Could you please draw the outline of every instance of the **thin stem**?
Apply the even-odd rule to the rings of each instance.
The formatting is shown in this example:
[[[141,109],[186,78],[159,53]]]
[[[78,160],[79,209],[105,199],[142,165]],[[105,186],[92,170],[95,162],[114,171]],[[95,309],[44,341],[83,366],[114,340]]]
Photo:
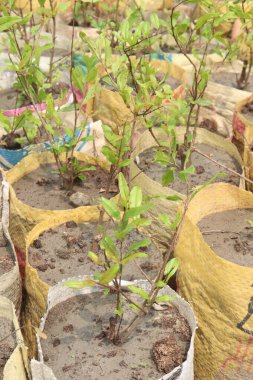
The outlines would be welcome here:
[[[52,15],[52,40],[53,46],[50,53],[50,59],[49,76],[49,80],[50,84],[52,84],[53,70],[53,64],[55,52],[56,33],[56,18],[54,12],[54,5],[53,0],[49,0],[50,7]]]
[[[253,181],[247,178],[243,175],[238,173],[232,169],[231,169],[224,165],[212,158],[202,152],[196,148],[194,147],[192,147],[192,152],[194,152],[194,151],[204,157],[221,167],[228,171],[229,172],[235,175],[252,184],[253,184]]]

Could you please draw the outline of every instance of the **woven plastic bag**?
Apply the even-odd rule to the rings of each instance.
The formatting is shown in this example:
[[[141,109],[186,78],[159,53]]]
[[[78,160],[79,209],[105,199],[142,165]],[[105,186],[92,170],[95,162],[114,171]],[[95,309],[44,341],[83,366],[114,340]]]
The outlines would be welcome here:
[[[15,251],[14,246],[9,234],[9,185],[6,181],[4,176],[2,172],[0,172],[1,181],[0,188],[0,230],[1,242],[5,241],[6,246],[1,248],[3,255],[5,250],[7,251],[8,255],[12,255],[13,263],[13,267],[2,275],[0,277],[0,295],[5,297],[12,301],[19,315],[21,303],[21,280],[17,258]]]
[[[247,323],[247,329],[252,331],[247,333],[237,327],[251,309],[252,297],[252,290],[253,268],[243,267],[218,257],[205,241],[197,226],[198,222],[203,218],[214,213],[241,208],[253,208],[253,194],[228,184],[219,183],[207,186],[196,195],[190,204],[175,251],[175,255],[180,261],[180,266],[177,276],[178,288],[181,295],[192,305],[198,321],[199,329],[196,337],[195,354],[195,380],[201,380],[206,379],[210,380],[225,379],[241,380],[253,378],[253,368],[252,364],[253,350],[253,322],[251,317]],[[247,375],[240,377],[240,371]]]
[[[191,340],[186,360],[182,364],[181,366],[177,367],[170,373],[163,376],[159,380],[194,380],[193,368],[194,344],[195,333],[197,326],[195,318],[191,308],[189,304],[170,288],[167,287],[161,291],[161,294],[168,294],[176,298],[171,303],[176,307],[177,307],[183,317],[185,317],[188,322],[192,332]],[[75,296],[101,292],[101,287],[84,288],[79,290],[75,290],[65,287],[63,284],[66,280],[49,289],[47,308],[46,314],[42,320],[40,326],[41,331],[43,331],[48,314],[53,307],[61,302],[63,302],[68,299]],[[57,379],[50,368],[44,364],[39,335],[37,337],[39,352],[39,361],[32,360],[31,365],[33,380],[57,380]],[[146,281],[142,280],[140,281],[132,282],[122,281],[122,286],[127,286],[133,283],[143,288],[147,291],[149,287]],[[79,277],[83,279],[85,276]]]
[[[40,320],[46,312],[48,293],[51,286],[40,278],[39,272],[29,263],[28,251],[34,240],[38,238],[40,234],[48,230],[59,226],[67,222],[72,221],[78,224],[90,223],[89,214],[83,212],[83,208],[77,210],[75,214],[66,214],[59,216],[56,218],[51,218],[36,225],[26,236],[25,269],[25,280],[24,285],[27,293],[26,300],[26,306],[21,317],[25,324],[24,332],[23,332],[25,341],[29,348],[29,357],[36,356],[37,348],[35,333],[33,326],[39,326]],[[94,216],[93,221],[97,221],[99,217],[99,212]]]
[[[10,233],[17,252],[22,257],[24,257],[26,236],[31,229],[37,224],[44,220],[52,219],[51,220],[63,218],[65,215],[69,215],[70,218],[75,216],[80,211],[86,214],[87,220],[91,220],[97,217],[98,210],[98,206],[83,206],[79,208],[64,210],[47,210],[34,208],[24,203],[17,198],[14,189],[10,185]],[[6,174],[7,180],[11,185],[26,175],[37,169],[40,165],[54,163],[54,158],[52,154],[47,152],[30,155],[26,157],[10,170]],[[105,161],[95,157],[89,156],[84,153],[75,152],[75,157],[79,160],[94,165],[99,164],[102,168],[107,169],[108,167]]]
[[[3,380],[26,380],[29,376],[28,358],[27,354],[27,350],[24,344],[17,317],[15,312],[15,308],[12,302],[8,299],[0,295],[0,317],[8,320],[12,322],[13,326],[9,333],[14,335],[15,339],[16,346],[5,365],[3,372]]]
[[[158,182],[153,180],[140,170],[136,163],[136,157],[147,149],[158,146],[156,142],[149,132],[150,131],[145,131],[141,136],[138,141],[135,148],[132,162],[130,166],[130,182],[131,186],[137,185],[141,187],[145,195],[149,196],[160,195],[167,196],[176,195],[184,199],[184,195],[168,187],[164,187]],[[172,220],[175,216],[178,208],[178,202],[158,198],[153,200],[154,206],[148,213],[153,221],[151,226],[149,226],[149,231],[161,250],[166,249],[168,240],[171,235],[171,231],[166,229],[158,220],[158,215],[165,212],[169,215]],[[213,147],[221,150],[227,153],[231,156],[242,166],[242,160],[235,146],[229,141],[200,127],[197,132],[196,143],[200,143],[207,144]],[[176,131],[178,141],[182,143],[184,139],[185,128],[177,126]],[[153,131],[158,141],[166,141],[167,138],[164,132],[160,130],[154,131]],[[241,186],[245,185],[241,181]]]
[[[247,103],[251,102],[253,101],[253,97],[252,95],[248,97],[247,97],[241,101],[237,104],[236,105],[233,118],[233,141],[237,146],[242,155],[243,155],[244,147],[249,146],[253,141],[253,122],[245,117],[241,111],[242,111],[243,107],[247,105]]]

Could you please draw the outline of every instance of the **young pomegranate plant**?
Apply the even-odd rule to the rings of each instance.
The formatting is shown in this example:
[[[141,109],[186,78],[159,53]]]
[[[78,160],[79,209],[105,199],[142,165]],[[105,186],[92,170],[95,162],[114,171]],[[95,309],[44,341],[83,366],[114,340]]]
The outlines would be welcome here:
[[[56,101],[51,93],[51,85],[48,81],[47,75],[41,71],[39,64],[42,52],[52,48],[53,44],[39,46],[36,41],[31,45],[25,44],[21,47],[17,39],[17,24],[24,22],[19,16],[7,16],[2,18],[2,28],[7,31],[14,55],[11,59],[12,62],[11,69],[16,72],[19,84],[27,98],[30,102],[33,113],[25,113],[28,117],[27,122],[35,127],[39,125],[40,132],[44,137],[44,141],[50,141],[50,149],[54,156],[58,171],[65,189],[71,189],[76,179],[85,180],[85,172],[96,169],[95,168],[78,162],[74,154],[75,149],[79,142],[85,142],[94,138],[91,136],[86,136],[85,133],[88,117],[79,122],[80,111],[89,101],[97,90],[96,82],[97,72],[96,68],[92,72],[93,60],[88,57],[85,60],[89,74],[86,75],[82,69],[78,66],[74,67],[74,58],[73,54],[74,42],[74,26],[72,32],[71,63],[69,72],[72,94],[74,98],[74,124],[72,128],[68,127],[64,127],[60,111],[66,97],[66,93],[64,90]],[[82,93],[82,97],[79,104],[77,104],[76,94]],[[42,111],[41,104],[44,103],[46,109]],[[9,12],[5,7],[4,11]],[[92,83],[92,87],[88,85]]]
[[[71,280],[65,283],[66,286],[73,288],[78,288],[98,286],[104,289],[106,295],[111,292],[116,295],[116,305],[112,316],[109,321],[109,329],[103,333],[107,338],[115,344],[124,343],[134,329],[149,312],[154,303],[171,301],[171,297],[165,294],[159,295],[160,290],[164,288],[169,280],[175,273],[179,264],[176,259],[169,260],[171,253],[178,236],[178,232],[176,232],[171,248],[161,259],[160,266],[154,281],[151,281],[138,264],[138,259],[148,255],[140,249],[147,247],[151,242],[148,238],[136,241],[129,246],[126,243],[127,238],[131,232],[140,228],[146,227],[152,222],[147,218],[142,216],[153,205],[143,199],[141,187],[135,186],[130,190],[128,185],[122,173],[120,173],[118,178],[119,182],[120,198],[117,202],[112,201],[105,198],[101,198],[101,205],[112,223],[114,227],[114,232],[108,232],[106,223],[100,226],[102,237],[100,241],[101,254],[90,251],[87,256],[102,270],[88,279],[82,281],[78,280]],[[124,276],[125,267],[130,261],[136,264],[137,270],[144,274],[150,285],[150,290],[146,291],[139,286],[132,284],[126,287],[122,283]],[[133,319],[122,323],[124,318],[124,311],[126,307],[132,308],[135,312]]]
[[[199,113],[201,106],[207,106],[211,103],[204,97],[208,82],[211,76],[211,69],[208,65],[208,56],[210,45],[215,41],[223,45],[223,62],[229,57],[230,47],[229,41],[225,38],[219,28],[225,21],[231,21],[231,13],[227,13],[223,14],[219,12],[218,4],[216,7],[215,2],[208,0],[201,1],[201,6],[204,10],[203,14],[192,22],[192,20],[185,18],[179,22],[180,12],[177,11],[177,7],[181,4],[188,4],[193,2],[190,0],[185,0],[174,6],[171,13],[168,28],[176,43],[180,51],[188,61],[192,68],[192,80],[187,93],[187,102],[189,109],[185,122],[186,128],[184,142],[184,153],[182,148],[182,165],[183,167],[187,149],[195,141],[197,130]],[[194,47],[201,35],[202,43],[202,51],[201,53]],[[190,31],[187,35],[186,31]]]
[[[234,13],[236,19],[233,26],[232,37],[237,48],[239,59],[241,59],[243,63],[242,69],[240,74],[237,78],[237,85],[239,89],[244,89],[248,84],[252,69],[253,61],[253,43],[252,45],[253,37],[253,7],[248,0],[242,0],[237,3],[230,6],[230,11]]]

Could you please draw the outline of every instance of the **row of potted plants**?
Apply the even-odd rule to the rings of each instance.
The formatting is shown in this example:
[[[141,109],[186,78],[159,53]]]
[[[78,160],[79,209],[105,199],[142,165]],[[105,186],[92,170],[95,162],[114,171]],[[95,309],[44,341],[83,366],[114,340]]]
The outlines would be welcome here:
[[[46,113],[36,110],[35,95],[27,76],[20,80],[35,109],[41,127],[51,141],[51,152],[28,156],[6,174],[10,185],[10,231],[24,275],[25,292],[23,313],[21,317],[25,340],[31,357],[36,356],[37,346],[35,332],[39,341],[39,362],[32,361],[33,378],[46,370],[51,378],[63,376],[81,376],[88,370],[92,378],[99,377],[99,363],[94,360],[94,354],[88,355],[89,345],[80,353],[80,344],[87,343],[101,356],[103,376],[106,370],[110,378],[120,378],[124,372],[129,378],[166,378],[193,379],[193,343],[196,325],[191,309],[166,287],[178,268],[179,291],[192,303],[200,325],[197,347],[196,378],[212,377],[239,370],[230,365],[229,356],[233,357],[232,339],[247,341],[249,333],[231,323],[229,341],[226,345],[227,357],[219,356],[220,348],[212,338],[212,334],[221,334],[228,322],[223,316],[223,300],[231,295],[217,287],[219,295],[207,292],[205,282],[201,281],[202,288],[197,287],[198,272],[191,260],[195,250],[192,241],[196,243],[200,264],[204,259],[195,237],[201,235],[196,225],[208,213],[203,206],[202,196],[211,214],[228,209],[251,208],[251,195],[229,184],[209,185],[214,181],[229,182],[236,186],[243,186],[244,176],[241,159],[235,147],[220,137],[198,127],[199,108],[209,104],[204,95],[210,72],[206,64],[208,46],[213,37],[209,29],[210,25],[222,23],[222,16],[215,13],[208,17],[201,16],[196,23],[192,35],[201,28],[206,44],[205,52],[193,61],[183,46],[186,22],[175,23],[177,16],[173,10],[168,25],[154,14],[144,21],[137,7],[113,34],[116,48],[103,32],[95,41],[81,34],[85,49],[90,51],[90,56],[84,56],[86,72],[70,66],[71,85],[82,91],[81,106],[74,104],[75,122],[73,130],[64,129],[69,138],[59,145],[57,138],[62,135],[61,120],[50,95],[46,95]],[[90,113],[95,119],[101,108],[93,101],[102,91],[108,94],[115,94],[123,106],[126,118],[111,106],[108,125],[103,126],[106,144],[101,150],[105,161],[97,159],[97,152],[91,157],[74,152],[79,139],[75,134],[79,110],[92,99],[93,105]],[[193,80],[185,84],[185,95],[176,98],[169,81],[170,71],[165,69],[162,77],[156,66],[148,57],[138,56],[139,51],[146,51],[165,27],[172,33],[192,67]],[[77,345],[67,348],[78,355],[79,363],[63,356],[63,363],[58,360],[66,350],[65,339],[73,339],[77,334],[82,337]],[[235,204],[222,208],[217,205],[225,192],[234,194]],[[246,279],[241,285],[242,303],[248,302],[249,290]],[[216,300],[215,308],[219,314],[207,325],[204,315],[212,315],[213,306],[209,297]],[[220,259],[209,267],[209,271],[223,266],[225,260]],[[141,356],[136,352],[129,356],[133,343],[140,348]],[[23,55],[14,69],[21,75],[21,59],[30,59]],[[219,166],[228,173],[226,177],[219,174]],[[203,345],[210,356],[203,360]],[[144,338],[147,334],[152,335],[152,342],[146,342]],[[237,317],[243,313],[241,303],[236,312]],[[240,266],[233,264],[238,270],[236,279],[241,275]],[[227,290],[233,280],[227,275]],[[58,315],[57,329],[51,327]],[[93,144],[88,137],[79,137],[86,142]],[[194,234],[188,231],[188,223],[194,230]],[[246,267],[247,279],[252,270]],[[193,279],[187,274],[192,267]],[[73,279],[73,273],[82,275]],[[196,295],[191,286],[198,288]],[[203,294],[207,299],[203,307]],[[150,348],[154,362],[150,361]],[[248,356],[244,364],[249,367]],[[102,355],[99,346],[107,353]],[[212,270],[211,282],[215,275]]]

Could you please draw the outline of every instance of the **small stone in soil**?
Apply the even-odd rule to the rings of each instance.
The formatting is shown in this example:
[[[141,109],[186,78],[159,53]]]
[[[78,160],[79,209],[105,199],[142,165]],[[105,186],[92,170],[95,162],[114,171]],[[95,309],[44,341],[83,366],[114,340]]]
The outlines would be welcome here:
[[[56,347],[60,345],[60,343],[61,343],[59,338],[55,338],[53,342],[53,347]]]
[[[38,186],[43,186],[51,183],[52,182],[51,179],[48,179],[44,177],[41,177],[37,179],[36,184],[40,185]]]
[[[69,255],[68,251],[63,249],[60,249],[56,251],[56,254],[59,258],[67,260],[68,258],[69,260]]]
[[[61,274],[64,274],[65,273],[64,269],[60,268],[62,269],[59,270]]]
[[[74,207],[87,206],[91,204],[91,200],[90,197],[80,192],[77,192],[73,194],[69,197],[70,202]]]
[[[196,166],[196,174],[201,174],[205,172],[205,170],[203,166],[199,165],[200,166]]]
[[[33,246],[38,249],[42,248],[42,244],[40,240],[38,239],[36,239],[35,241],[34,239]]]
[[[70,221],[66,222],[66,227],[69,228],[77,228],[77,223],[76,223],[73,221]]]
[[[65,326],[64,325],[63,330],[65,332],[73,332],[74,329],[72,324],[69,324]]]
[[[41,264],[36,267],[39,271],[45,272],[48,268],[48,266],[45,262],[44,264]]]
[[[69,248],[76,244],[77,242],[77,238],[73,236],[68,236],[66,237],[67,243],[67,247]]]
[[[79,257],[78,260],[80,262],[84,262],[85,258],[84,260],[84,257]]]

